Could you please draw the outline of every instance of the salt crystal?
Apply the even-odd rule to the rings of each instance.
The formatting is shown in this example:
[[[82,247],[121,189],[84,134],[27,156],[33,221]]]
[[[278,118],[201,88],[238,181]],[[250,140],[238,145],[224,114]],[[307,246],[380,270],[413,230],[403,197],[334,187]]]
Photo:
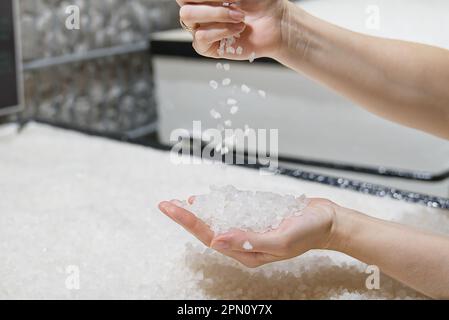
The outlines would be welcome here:
[[[196,196],[193,204],[185,203],[183,206],[202,220],[217,234],[222,234],[234,228],[246,231],[252,231],[261,233],[278,228],[281,223],[287,218],[302,215],[303,211],[307,205],[296,198],[290,195],[283,195],[267,192],[241,191],[232,186],[218,187],[211,186],[209,195]],[[224,151],[230,152],[223,147]]]
[[[253,63],[256,58],[256,53],[254,52],[252,52],[249,58],[249,62],[252,63]]]
[[[235,48],[231,46],[230,46],[226,48],[226,52],[230,54],[235,54],[236,52]]]
[[[227,63],[223,65],[223,69],[226,71],[230,71],[231,67],[230,64]]]
[[[230,98],[228,99],[227,100],[227,104],[229,105],[233,105],[237,104],[237,100]]]
[[[216,65],[216,69],[219,70],[223,70],[223,66],[224,67],[222,63],[217,63]]]
[[[266,92],[262,90],[258,90],[258,94],[263,98],[265,99],[266,97]]]
[[[232,126],[232,121],[231,120],[227,120],[224,122],[225,126],[230,127]]]
[[[252,245],[249,241],[245,241],[243,245],[243,249],[247,250],[250,251],[248,250],[253,250],[253,246]]]
[[[222,85],[225,86],[229,86],[231,83],[231,79],[229,78],[225,78],[224,80],[223,78]]]
[[[243,49],[240,45],[236,50],[237,55],[242,55],[243,53]]]
[[[239,107],[237,106],[233,106],[232,108],[231,106],[230,112],[233,116],[234,115],[239,111]]]
[[[214,119],[220,119],[222,117],[220,113],[214,109],[213,108],[210,112],[211,117]]]
[[[250,94],[251,90],[247,85],[243,84],[241,87],[241,91],[248,94],[249,92]]]
[[[229,153],[230,152],[229,148],[225,146],[225,148],[224,146],[221,150],[221,154],[224,155]]]
[[[216,81],[212,80],[209,82],[210,87],[215,90],[218,88],[218,83]]]
[[[250,129],[249,125],[246,124],[244,127],[244,135],[247,136],[250,134],[251,128]]]

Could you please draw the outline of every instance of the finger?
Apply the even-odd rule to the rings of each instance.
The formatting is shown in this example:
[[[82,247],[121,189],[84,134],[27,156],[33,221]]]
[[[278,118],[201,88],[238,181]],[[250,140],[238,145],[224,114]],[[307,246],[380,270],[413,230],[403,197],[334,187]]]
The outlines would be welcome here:
[[[247,267],[252,268],[256,268],[265,264],[274,262],[278,260],[277,258],[268,254],[262,253],[251,253],[234,251],[230,249],[223,249],[217,248],[218,243],[212,244],[212,248],[224,255],[225,255],[241,263]]]
[[[199,219],[192,213],[169,202],[163,202],[159,204],[159,209],[170,218],[180,225],[189,232],[197,238],[207,246],[211,246],[210,245],[214,236],[214,232],[204,222]]]
[[[183,5],[180,10],[180,17],[183,22],[188,25],[192,25],[206,23],[215,23],[219,22],[228,23],[238,23],[243,21],[245,17],[245,13],[242,11],[235,8],[231,8],[218,6],[202,5]]]
[[[204,25],[198,28],[195,32],[194,37],[195,41],[199,44],[209,45],[215,42],[219,41],[228,37],[234,36],[244,31],[247,26],[243,23],[234,24],[224,23],[212,23],[214,24]]]
[[[224,234],[216,236],[213,240],[213,244],[217,242],[225,243],[229,249],[240,252],[255,253],[268,253],[276,256],[282,252],[284,247],[282,239],[275,230],[265,233],[247,232],[240,230],[232,230]]]

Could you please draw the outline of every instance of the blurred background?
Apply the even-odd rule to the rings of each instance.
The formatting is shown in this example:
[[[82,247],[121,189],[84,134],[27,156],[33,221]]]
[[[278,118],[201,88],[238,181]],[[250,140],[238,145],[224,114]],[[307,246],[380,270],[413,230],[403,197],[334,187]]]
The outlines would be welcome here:
[[[399,190],[406,190],[413,198],[413,193],[422,193],[436,197],[449,198],[449,145],[447,141],[378,118],[316,83],[283,67],[267,58],[251,64],[247,62],[232,63],[232,86],[214,91],[207,87],[210,80],[222,81],[215,67],[216,61],[200,57],[191,49],[191,35],[179,29],[178,6],[174,0],[70,0],[17,0],[19,10],[14,18],[21,30],[20,40],[22,53],[20,72],[23,82],[23,112],[0,118],[0,122],[14,121],[23,124],[34,121],[168,150],[170,146],[170,133],[177,128],[191,129],[193,120],[201,120],[205,129],[218,127],[208,112],[213,108],[222,109],[227,96],[234,95],[239,101],[241,111],[232,118],[233,128],[279,128],[279,154],[282,167],[300,177],[347,187],[351,181],[362,181],[369,193],[385,194],[385,189],[376,189],[377,185]],[[297,2],[311,13],[344,27],[373,35],[415,41],[449,48],[447,11],[449,4],[442,0],[432,0],[432,7],[425,1],[411,0],[404,9],[403,1],[363,0],[306,0]],[[65,25],[68,15],[65,9],[72,4],[80,8],[80,30],[68,30]],[[267,92],[267,99],[261,99],[255,94],[238,95],[235,88],[243,84],[248,85],[255,93],[259,88]]]
[[[154,31],[172,28],[178,25],[178,6],[174,0],[137,0],[133,1],[105,0],[90,1],[86,0],[63,1],[55,0],[20,0],[20,20],[24,78],[25,117],[118,136],[130,131],[144,128],[154,123],[156,116],[155,112],[151,61],[149,57],[149,35]],[[65,8],[73,4],[80,8],[80,30],[69,30],[64,26],[68,15]]]

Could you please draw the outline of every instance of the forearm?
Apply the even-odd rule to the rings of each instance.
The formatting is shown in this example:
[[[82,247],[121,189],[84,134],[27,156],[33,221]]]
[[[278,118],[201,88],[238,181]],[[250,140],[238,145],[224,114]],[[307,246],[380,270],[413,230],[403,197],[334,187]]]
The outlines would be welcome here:
[[[278,61],[295,70],[315,79],[354,101],[370,111],[388,119],[449,139],[449,93],[447,89],[449,81],[449,51],[418,44],[372,37],[349,31],[323,21],[308,14],[294,4],[289,4],[285,12],[282,25],[282,46],[274,56]]]
[[[378,266],[382,272],[431,297],[442,299],[449,299],[449,238],[424,232],[398,224],[376,219],[345,208],[337,208],[335,220],[328,249],[342,252],[368,264]]]

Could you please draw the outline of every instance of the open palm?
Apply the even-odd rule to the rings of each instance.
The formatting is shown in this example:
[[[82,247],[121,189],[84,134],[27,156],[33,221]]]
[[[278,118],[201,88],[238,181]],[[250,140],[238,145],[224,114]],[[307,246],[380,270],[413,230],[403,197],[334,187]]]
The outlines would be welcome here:
[[[304,209],[304,214],[300,216],[294,216],[283,221],[279,228],[265,233],[249,232],[235,229],[224,234],[216,235],[209,226],[199,219],[192,213],[179,206],[179,201],[162,202],[159,206],[160,210],[206,245],[238,261],[248,267],[254,268],[269,263],[292,258],[302,254],[312,249],[325,249],[331,236],[331,231],[334,219],[334,203],[324,199],[311,199],[307,208]],[[247,241],[251,244],[252,248],[248,250],[243,247]],[[191,197],[188,202],[193,202],[195,197]]]

